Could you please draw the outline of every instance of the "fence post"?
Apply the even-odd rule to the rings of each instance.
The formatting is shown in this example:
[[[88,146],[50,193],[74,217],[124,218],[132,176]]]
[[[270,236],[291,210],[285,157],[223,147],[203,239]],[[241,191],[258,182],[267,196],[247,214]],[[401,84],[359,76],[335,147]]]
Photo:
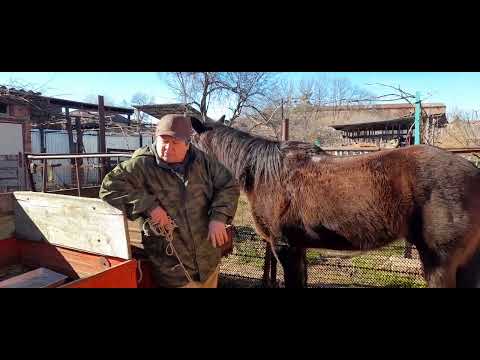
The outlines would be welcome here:
[[[415,137],[414,144],[416,144],[414,145],[421,144],[421,109],[420,92],[416,91],[415,110]]]
[[[415,131],[414,140],[414,144],[417,145],[422,143],[421,138],[421,107],[420,92],[416,91],[415,110],[415,123],[414,127]],[[412,258],[412,244],[407,241],[405,241],[404,256],[406,258]]]
[[[83,150],[84,147],[83,142],[83,132],[81,124],[81,119],[80,117],[76,117],[75,122],[76,132],[77,136],[76,151],[77,154],[81,154]],[[84,171],[83,163],[83,159],[79,157],[78,161],[78,165],[80,166],[79,176],[80,176],[79,180],[81,185],[83,183],[85,174]]]

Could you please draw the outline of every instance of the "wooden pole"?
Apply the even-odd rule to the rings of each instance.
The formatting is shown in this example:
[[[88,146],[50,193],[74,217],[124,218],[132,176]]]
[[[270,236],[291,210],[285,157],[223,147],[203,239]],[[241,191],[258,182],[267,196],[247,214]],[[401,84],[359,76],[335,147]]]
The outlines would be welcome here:
[[[80,117],[76,117],[75,120],[75,126],[77,138],[76,148],[76,152],[77,154],[81,154],[83,150],[83,131],[81,127],[81,121]],[[83,163],[83,159],[80,158],[78,161],[78,165],[80,168],[78,172],[77,170],[77,176],[81,176],[79,178],[80,185],[81,184],[83,183],[84,173]]]
[[[76,158],[73,160],[75,161],[76,179],[78,192],[78,196],[81,197],[81,185],[80,181],[79,166],[78,159]]]
[[[72,125],[71,118],[69,112],[69,108],[66,107],[65,109],[66,125],[66,129],[68,134],[69,152],[70,154],[74,154],[75,152],[75,148],[73,138]]]
[[[43,185],[42,187],[42,191],[45,193],[47,190],[47,175],[48,177],[47,168],[47,159],[44,159],[43,161],[42,178]]]
[[[28,180],[30,187],[30,191],[34,192],[36,191],[35,184],[31,170],[31,164],[27,154],[25,152],[24,154],[24,162],[25,166],[28,176]]]
[[[66,107],[65,108],[66,127],[68,138],[69,150],[69,154],[74,154],[75,152],[75,148],[73,138],[72,123],[71,118],[69,113],[69,109],[70,108]],[[71,174],[72,184],[74,184],[74,178],[76,177],[76,173],[72,166],[71,167]],[[70,164],[73,165],[74,163],[74,159],[70,160]]]
[[[98,146],[98,153],[106,153],[105,125],[105,117],[104,100],[104,96],[98,95],[98,107],[99,121]],[[99,178],[99,182],[102,182],[106,172],[106,163],[104,158],[100,159]]]

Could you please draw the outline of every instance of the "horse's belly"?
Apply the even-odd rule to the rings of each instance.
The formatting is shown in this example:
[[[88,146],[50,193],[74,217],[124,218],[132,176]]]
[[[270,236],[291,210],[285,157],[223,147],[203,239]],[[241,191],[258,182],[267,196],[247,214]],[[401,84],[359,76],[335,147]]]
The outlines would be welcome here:
[[[295,243],[299,245],[297,246],[316,248],[321,248],[333,250],[358,250],[359,248],[353,243],[348,239],[340,234],[328,229],[323,226],[318,226],[313,229],[305,230],[299,232],[292,237],[291,238],[295,239]]]
[[[298,237],[298,242],[306,247],[321,248],[332,250],[343,250],[347,251],[368,250],[378,248],[383,246],[395,239],[396,237],[381,231],[377,231],[374,237],[368,236],[369,232],[365,228],[363,230],[359,227],[346,234],[329,229],[322,225],[320,225],[310,229],[306,229],[303,235]]]

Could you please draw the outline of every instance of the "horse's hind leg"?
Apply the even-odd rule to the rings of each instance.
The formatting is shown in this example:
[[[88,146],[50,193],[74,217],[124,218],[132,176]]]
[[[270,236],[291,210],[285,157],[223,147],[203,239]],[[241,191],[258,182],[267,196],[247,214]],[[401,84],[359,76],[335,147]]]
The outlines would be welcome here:
[[[440,287],[444,288],[465,287],[480,287],[480,249],[477,247],[480,240],[480,233],[473,237],[469,234],[464,237],[457,237],[449,242],[443,241],[432,241],[431,234],[426,234],[422,235],[426,237],[426,241],[417,237],[416,245],[424,268],[424,276],[429,287]]]
[[[449,260],[447,255],[443,253],[441,249],[437,248],[439,241],[433,241],[435,234],[430,231],[425,231],[424,219],[420,216],[417,215],[412,222],[408,237],[408,241],[416,246],[423,267],[424,277],[428,287],[435,288],[456,287],[456,268]]]
[[[415,235],[411,236],[409,240],[414,243],[417,249],[423,266],[424,278],[429,288],[452,288],[456,287],[456,281],[457,265],[452,261],[452,257],[440,250],[440,249],[428,246],[421,233],[416,233]]]
[[[429,288],[456,288],[456,268],[446,264],[442,266],[430,267],[424,267],[425,277],[427,284]]]
[[[469,261],[458,269],[456,278],[457,282],[457,287],[462,288],[480,288],[480,248],[472,257]]]
[[[466,244],[456,259],[459,264],[456,276],[457,283],[457,287],[466,288],[480,288],[480,225],[471,228],[471,232],[467,235],[465,243]]]
[[[422,261],[424,265],[425,277],[429,287],[480,287],[480,248],[479,250],[480,234],[479,227],[475,226],[470,228],[471,230],[465,233],[462,228],[457,229],[457,234],[465,234],[456,237],[448,243],[449,247],[441,246],[443,250],[430,246],[429,251],[423,251]]]
[[[298,247],[286,245],[275,245],[275,251],[278,256],[284,271],[285,288],[302,288],[307,286],[307,279],[308,275],[306,263],[306,249]]]

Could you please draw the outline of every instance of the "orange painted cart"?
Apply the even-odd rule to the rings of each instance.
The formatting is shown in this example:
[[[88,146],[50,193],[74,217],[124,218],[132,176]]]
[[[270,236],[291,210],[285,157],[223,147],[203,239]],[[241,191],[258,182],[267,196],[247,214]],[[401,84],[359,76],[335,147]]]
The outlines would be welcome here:
[[[84,198],[46,193],[26,192],[17,192],[10,194],[0,194],[0,288],[31,287],[40,288],[45,287],[68,288],[138,288],[138,277],[139,273],[138,262],[132,258],[127,222],[123,213],[98,199]],[[148,269],[144,269],[144,278],[148,279]],[[149,287],[149,283],[144,281],[141,287]]]

